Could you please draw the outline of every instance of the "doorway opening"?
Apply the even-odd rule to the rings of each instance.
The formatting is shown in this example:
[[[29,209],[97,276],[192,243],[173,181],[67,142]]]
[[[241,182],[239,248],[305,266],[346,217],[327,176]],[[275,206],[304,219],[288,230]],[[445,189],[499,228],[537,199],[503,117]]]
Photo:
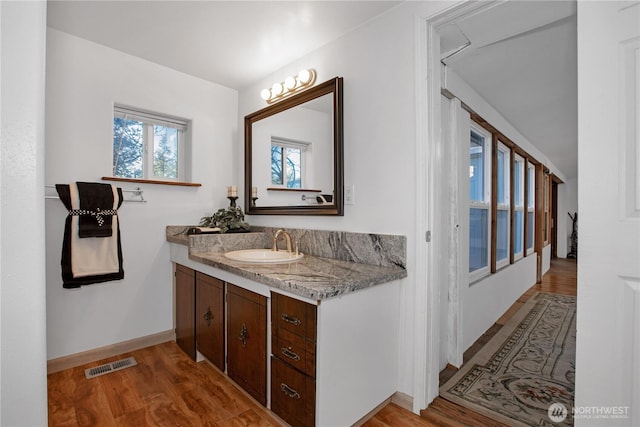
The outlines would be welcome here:
[[[468,2],[449,9],[422,22],[421,34],[425,41],[418,40],[421,57],[418,68],[417,86],[418,93],[425,93],[427,98],[418,102],[418,158],[424,160],[418,171],[418,181],[424,178],[425,199],[424,230],[434,230],[434,238],[427,248],[416,249],[416,258],[428,260],[425,270],[417,269],[416,273],[427,285],[425,291],[417,290],[416,313],[426,313],[417,323],[416,335],[414,412],[427,406],[438,394],[439,374],[443,365],[461,366],[464,352],[482,332],[472,329],[489,328],[493,322],[489,317],[499,315],[528,288],[537,282],[539,268],[548,268],[551,253],[558,255],[557,239],[566,231],[558,221],[558,183],[553,186],[551,213],[547,218],[553,234],[549,248],[541,243],[529,252],[525,246],[522,257],[510,260],[502,270],[521,268],[526,271],[528,282],[521,284],[522,288],[508,289],[506,295],[499,293],[501,285],[494,286],[492,292],[501,297],[489,298],[492,302],[503,298],[496,307],[489,307],[481,322],[470,326],[469,310],[478,311],[471,302],[480,287],[469,281],[469,250],[468,205],[468,188],[460,184],[470,178],[467,165],[466,178],[458,160],[467,154],[460,145],[456,147],[439,130],[446,128],[449,133],[459,138],[461,130],[454,124],[455,120],[443,121],[445,115],[481,111],[491,107],[476,90],[469,87],[476,95],[458,99],[453,87],[462,87],[466,82],[456,73],[443,72],[443,64],[451,69],[451,64],[471,52],[477,57],[481,56],[482,49],[520,38],[521,34],[536,33],[538,28],[555,30],[565,24],[575,21],[575,6],[559,10],[559,16],[549,17],[540,12],[527,24],[505,20],[503,28],[487,25],[483,41],[479,45],[461,29],[461,21],[496,11],[505,4],[527,3],[531,8],[536,2]],[[529,142],[505,119],[500,117],[495,126],[500,128],[507,127],[506,133]],[[546,162],[546,158],[530,143],[523,149]],[[503,273],[500,267],[491,272],[493,278]],[[443,101],[443,97],[459,105],[452,107]],[[529,207],[524,205],[522,214],[528,217]],[[544,222],[541,214],[535,221]],[[526,30],[517,25],[530,25]],[[419,218],[418,230],[423,228]],[[485,300],[475,299],[479,305]],[[539,214],[531,210],[531,216]],[[495,117],[484,117],[490,121]]]

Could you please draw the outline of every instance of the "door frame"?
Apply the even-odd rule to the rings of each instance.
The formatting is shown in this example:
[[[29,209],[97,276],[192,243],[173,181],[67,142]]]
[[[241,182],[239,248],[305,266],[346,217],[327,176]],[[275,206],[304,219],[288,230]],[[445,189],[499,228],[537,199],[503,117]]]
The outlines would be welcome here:
[[[551,183],[551,202],[550,206],[551,214],[551,236],[550,240],[551,248],[551,259],[558,258],[558,250],[557,252],[558,244],[558,188],[559,182],[552,178]]]
[[[414,388],[413,411],[418,413],[429,405],[439,394],[440,314],[440,279],[448,279],[441,257],[441,249],[447,247],[447,230],[439,224],[438,207],[446,202],[447,188],[446,180],[442,179],[443,166],[450,159],[443,159],[444,143],[441,133],[441,73],[439,28],[466,15],[478,13],[500,3],[496,0],[482,2],[465,2],[455,4],[430,16],[415,16],[415,49],[416,65],[415,82],[416,94],[416,231],[426,234],[416,239],[416,264],[414,354]],[[452,345],[459,350],[462,338],[457,330],[450,330]],[[460,304],[449,308],[450,314],[461,318]],[[460,295],[460,280],[454,280],[455,291]]]

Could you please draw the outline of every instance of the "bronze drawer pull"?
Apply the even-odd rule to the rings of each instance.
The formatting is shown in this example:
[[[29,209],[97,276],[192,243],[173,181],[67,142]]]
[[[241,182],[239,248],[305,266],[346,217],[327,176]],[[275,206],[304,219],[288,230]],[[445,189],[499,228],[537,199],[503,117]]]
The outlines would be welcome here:
[[[287,348],[283,347],[281,349],[281,353],[286,357],[292,359],[296,361],[300,361],[300,359],[301,359],[299,355],[291,350],[291,348]]]
[[[298,318],[291,316],[288,315],[284,313],[281,314],[281,319],[288,323],[298,326],[302,323],[301,322]]]
[[[286,394],[289,397],[295,399],[300,399],[301,397],[299,393],[284,383],[281,383],[280,387],[282,392]]]

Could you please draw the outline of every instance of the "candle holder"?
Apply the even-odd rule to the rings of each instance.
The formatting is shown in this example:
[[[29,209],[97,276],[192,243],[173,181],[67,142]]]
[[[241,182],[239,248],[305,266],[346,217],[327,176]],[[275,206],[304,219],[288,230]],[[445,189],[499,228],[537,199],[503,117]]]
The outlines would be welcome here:
[[[251,205],[252,207],[256,207],[256,200],[258,200],[258,197],[251,197],[251,201],[252,201]]]
[[[236,208],[236,200],[239,198],[236,196],[227,196],[227,197],[230,201],[230,207]]]

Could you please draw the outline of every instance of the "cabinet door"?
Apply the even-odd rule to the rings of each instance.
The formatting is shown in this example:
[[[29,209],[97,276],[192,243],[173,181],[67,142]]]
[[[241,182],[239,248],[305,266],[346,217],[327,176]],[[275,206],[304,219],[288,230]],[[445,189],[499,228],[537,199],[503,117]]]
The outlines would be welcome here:
[[[176,263],[175,280],[175,308],[176,330],[176,341],[178,345],[192,360],[196,360],[195,312],[195,277],[194,270]]]
[[[223,281],[196,271],[196,328],[197,348],[200,353],[221,370],[224,371],[224,289]]]
[[[267,366],[266,343],[266,329],[267,325],[266,310],[266,297],[262,296],[227,283],[227,368],[229,377],[235,381],[260,403],[266,406],[266,370]]]

